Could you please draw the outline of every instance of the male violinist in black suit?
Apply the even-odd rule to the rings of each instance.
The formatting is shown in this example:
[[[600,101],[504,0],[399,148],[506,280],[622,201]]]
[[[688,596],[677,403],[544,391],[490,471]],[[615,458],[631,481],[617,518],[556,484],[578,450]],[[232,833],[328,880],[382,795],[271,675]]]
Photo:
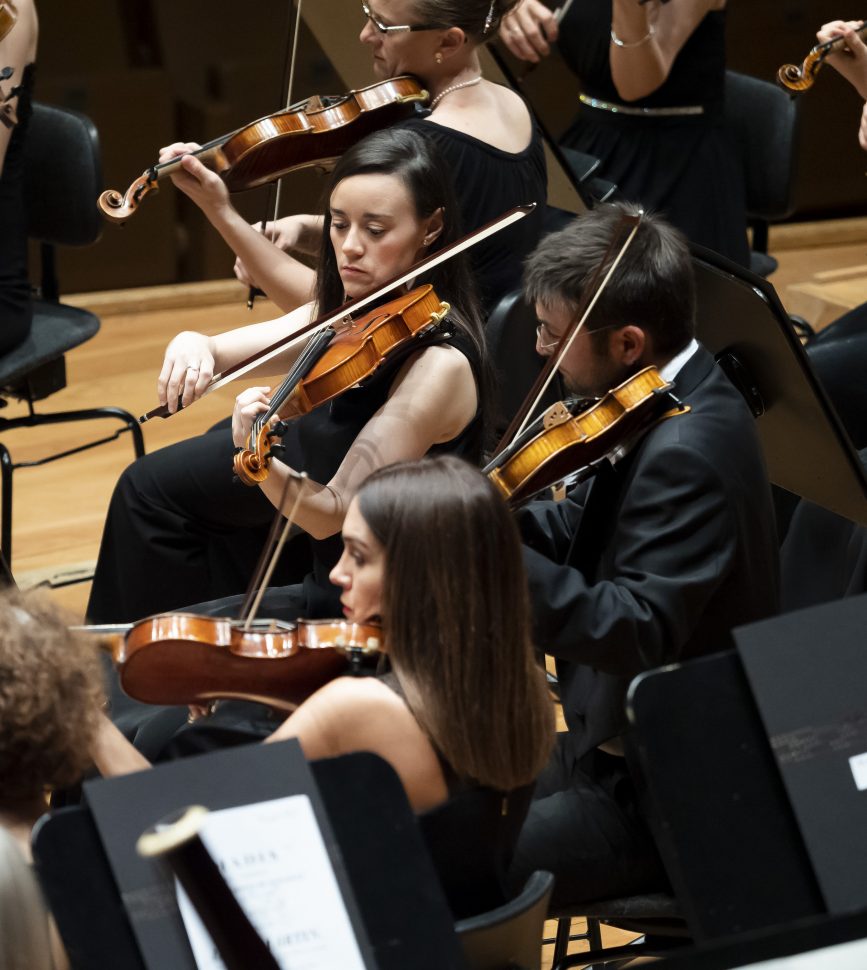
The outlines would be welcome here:
[[[600,396],[649,364],[655,365],[688,410],[658,421],[625,456],[559,502],[535,501],[520,513],[537,645],[555,658],[568,733],[561,734],[554,757],[540,779],[512,869],[516,884],[534,869],[556,873],[555,902],[606,899],[657,888],[665,881],[650,833],[638,807],[621,740],[627,685],[638,672],[726,648],[730,629],[775,613],[778,600],[778,553],[769,488],[754,421],[740,395],[694,336],[695,296],[690,255],[681,234],[656,217],[644,215],[632,243],[585,326],[558,367],[568,389],[582,396]],[[548,357],[573,318],[578,304],[615,231],[624,206],[603,206],[542,241],[525,266],[525,292],[539,315],[537,352]],[[684,784],[689,784],[689,764],[684,764]]]

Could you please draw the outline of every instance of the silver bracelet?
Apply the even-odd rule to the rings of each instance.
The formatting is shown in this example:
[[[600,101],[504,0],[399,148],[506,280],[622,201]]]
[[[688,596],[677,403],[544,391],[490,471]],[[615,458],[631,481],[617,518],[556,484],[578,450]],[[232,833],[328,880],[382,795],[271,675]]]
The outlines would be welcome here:
[[[651,39],[655,34],[655,26],[650,24],[646,35],[637,41],[629,42],[621,40],[616,34],[612,25],[610,32],[610,37],[613,44],[620,48],[633,48],[641,46]]]

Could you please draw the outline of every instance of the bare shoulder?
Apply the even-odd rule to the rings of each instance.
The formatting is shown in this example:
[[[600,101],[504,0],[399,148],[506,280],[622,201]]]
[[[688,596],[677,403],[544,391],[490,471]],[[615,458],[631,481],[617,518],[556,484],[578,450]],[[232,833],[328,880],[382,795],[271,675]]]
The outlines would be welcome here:
[[[404,702],[396,693],[374,677],[361,677],[343,676],[335,679],[315,693],[302,707],[318,719],[321,731],[330,737],[333,747],[340,753],[370,749],[385,756],[390,746],[387,739],[383,748],[383,740],[403,734],[417,726],[414,718]]]
[[[517,154],[527,149],[532,139],[532,120],[529,110],[521,97],[506,86],[486,81],[480,85],[469,89],[471,101],[467,102],[446,98],[427,121],[462,132],[507,154]]]
[[[471,364],[466,356],[454,347],[439,345],[424,349],[403,366],[391,387],[389,402],[393,407],[410,407],[420,421],[425,414],[439,429],[435,436],[437,442],[450,440],[471,421],[478,408],[478,391]]]
[[[427,400],[438,402],[447,401],[459,395],[468,399],[476,397],[475,379],[472,367],[467,357],[456,347],[437,345],[426,348],[415,355],[400,368],[391,388],[390,398],[412,397],[418,403],[421,394]]]

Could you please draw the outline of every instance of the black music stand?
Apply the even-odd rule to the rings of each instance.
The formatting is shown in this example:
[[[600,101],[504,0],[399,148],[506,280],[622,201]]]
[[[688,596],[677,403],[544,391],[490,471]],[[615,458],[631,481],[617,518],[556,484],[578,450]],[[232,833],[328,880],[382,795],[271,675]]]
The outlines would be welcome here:
[[[765,731],[829,913],[838,914],[867,909],[867,709],[867,654],[864,649],[867,626],[867,593],[801,610],[732,631]]]
[[[817,378],[771,283],[712,251],[692,245],[697,288],[697,337],[716,357],[755,412],[771,482],[859,524],[867,525],[867,477],[852,443],[825,390]]]
[[[464,967],[452,916],[399,779],[383,759],[364,753],[312,763],[311,768],[339,852],[342,871],[354,891],[355,905],[369,944],[365,957],[379,970],[397,970],[409,966],[437,970]],[[143,959],[90,807],[80,806],[45,815],[34,832],[33,848],[36,867],[75,970],[152,970]],[[240,770],[225,774],[228,805],[297,793],[280,771],[286,766],[282,744],[242,747],[183,760],[183,765],[191,774],[220,760],[220,769],[232,761]],[[177,918],[164,892],[143,886],[127,904],[138,908],[137,916],[160,922],[171,935],[170,922]],[[141,832],[153,823],[152,807],[127,805],[134,819],[116,818],[117,826]],[[160,970],[195,970],[189,947],[177,946],[159,965]],[[177,784],[173,775],[171,800],[178,808],[200,799],[191,786]],[[166,769],[182,767],[179,763],[156,767],[140,776],[155,791],[166,784]],[[259,779],[251,786],[249,760],[253,754]]]
[[[826,910],[737,652],[730,651],[642,673],[631,682],[627,699],[627,751],[635,778],[639,779],[653,833],[673,889],[694,941],[704,943],[821,914]]]

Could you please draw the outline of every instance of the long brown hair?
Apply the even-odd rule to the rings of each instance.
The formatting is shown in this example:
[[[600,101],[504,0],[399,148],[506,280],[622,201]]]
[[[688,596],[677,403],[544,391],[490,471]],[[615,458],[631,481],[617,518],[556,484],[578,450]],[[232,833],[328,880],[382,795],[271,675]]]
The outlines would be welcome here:
[[[360,513],[385,551],[382,611],[389,656],[416,719],[457,774],[502,791],[531,782],[546,763],[553,740],[553,707],[530,641],[528,595],[517,529],[506,506],[489,481],[479,471],[452,455],[390,465],[370,475],[358,493]]]

